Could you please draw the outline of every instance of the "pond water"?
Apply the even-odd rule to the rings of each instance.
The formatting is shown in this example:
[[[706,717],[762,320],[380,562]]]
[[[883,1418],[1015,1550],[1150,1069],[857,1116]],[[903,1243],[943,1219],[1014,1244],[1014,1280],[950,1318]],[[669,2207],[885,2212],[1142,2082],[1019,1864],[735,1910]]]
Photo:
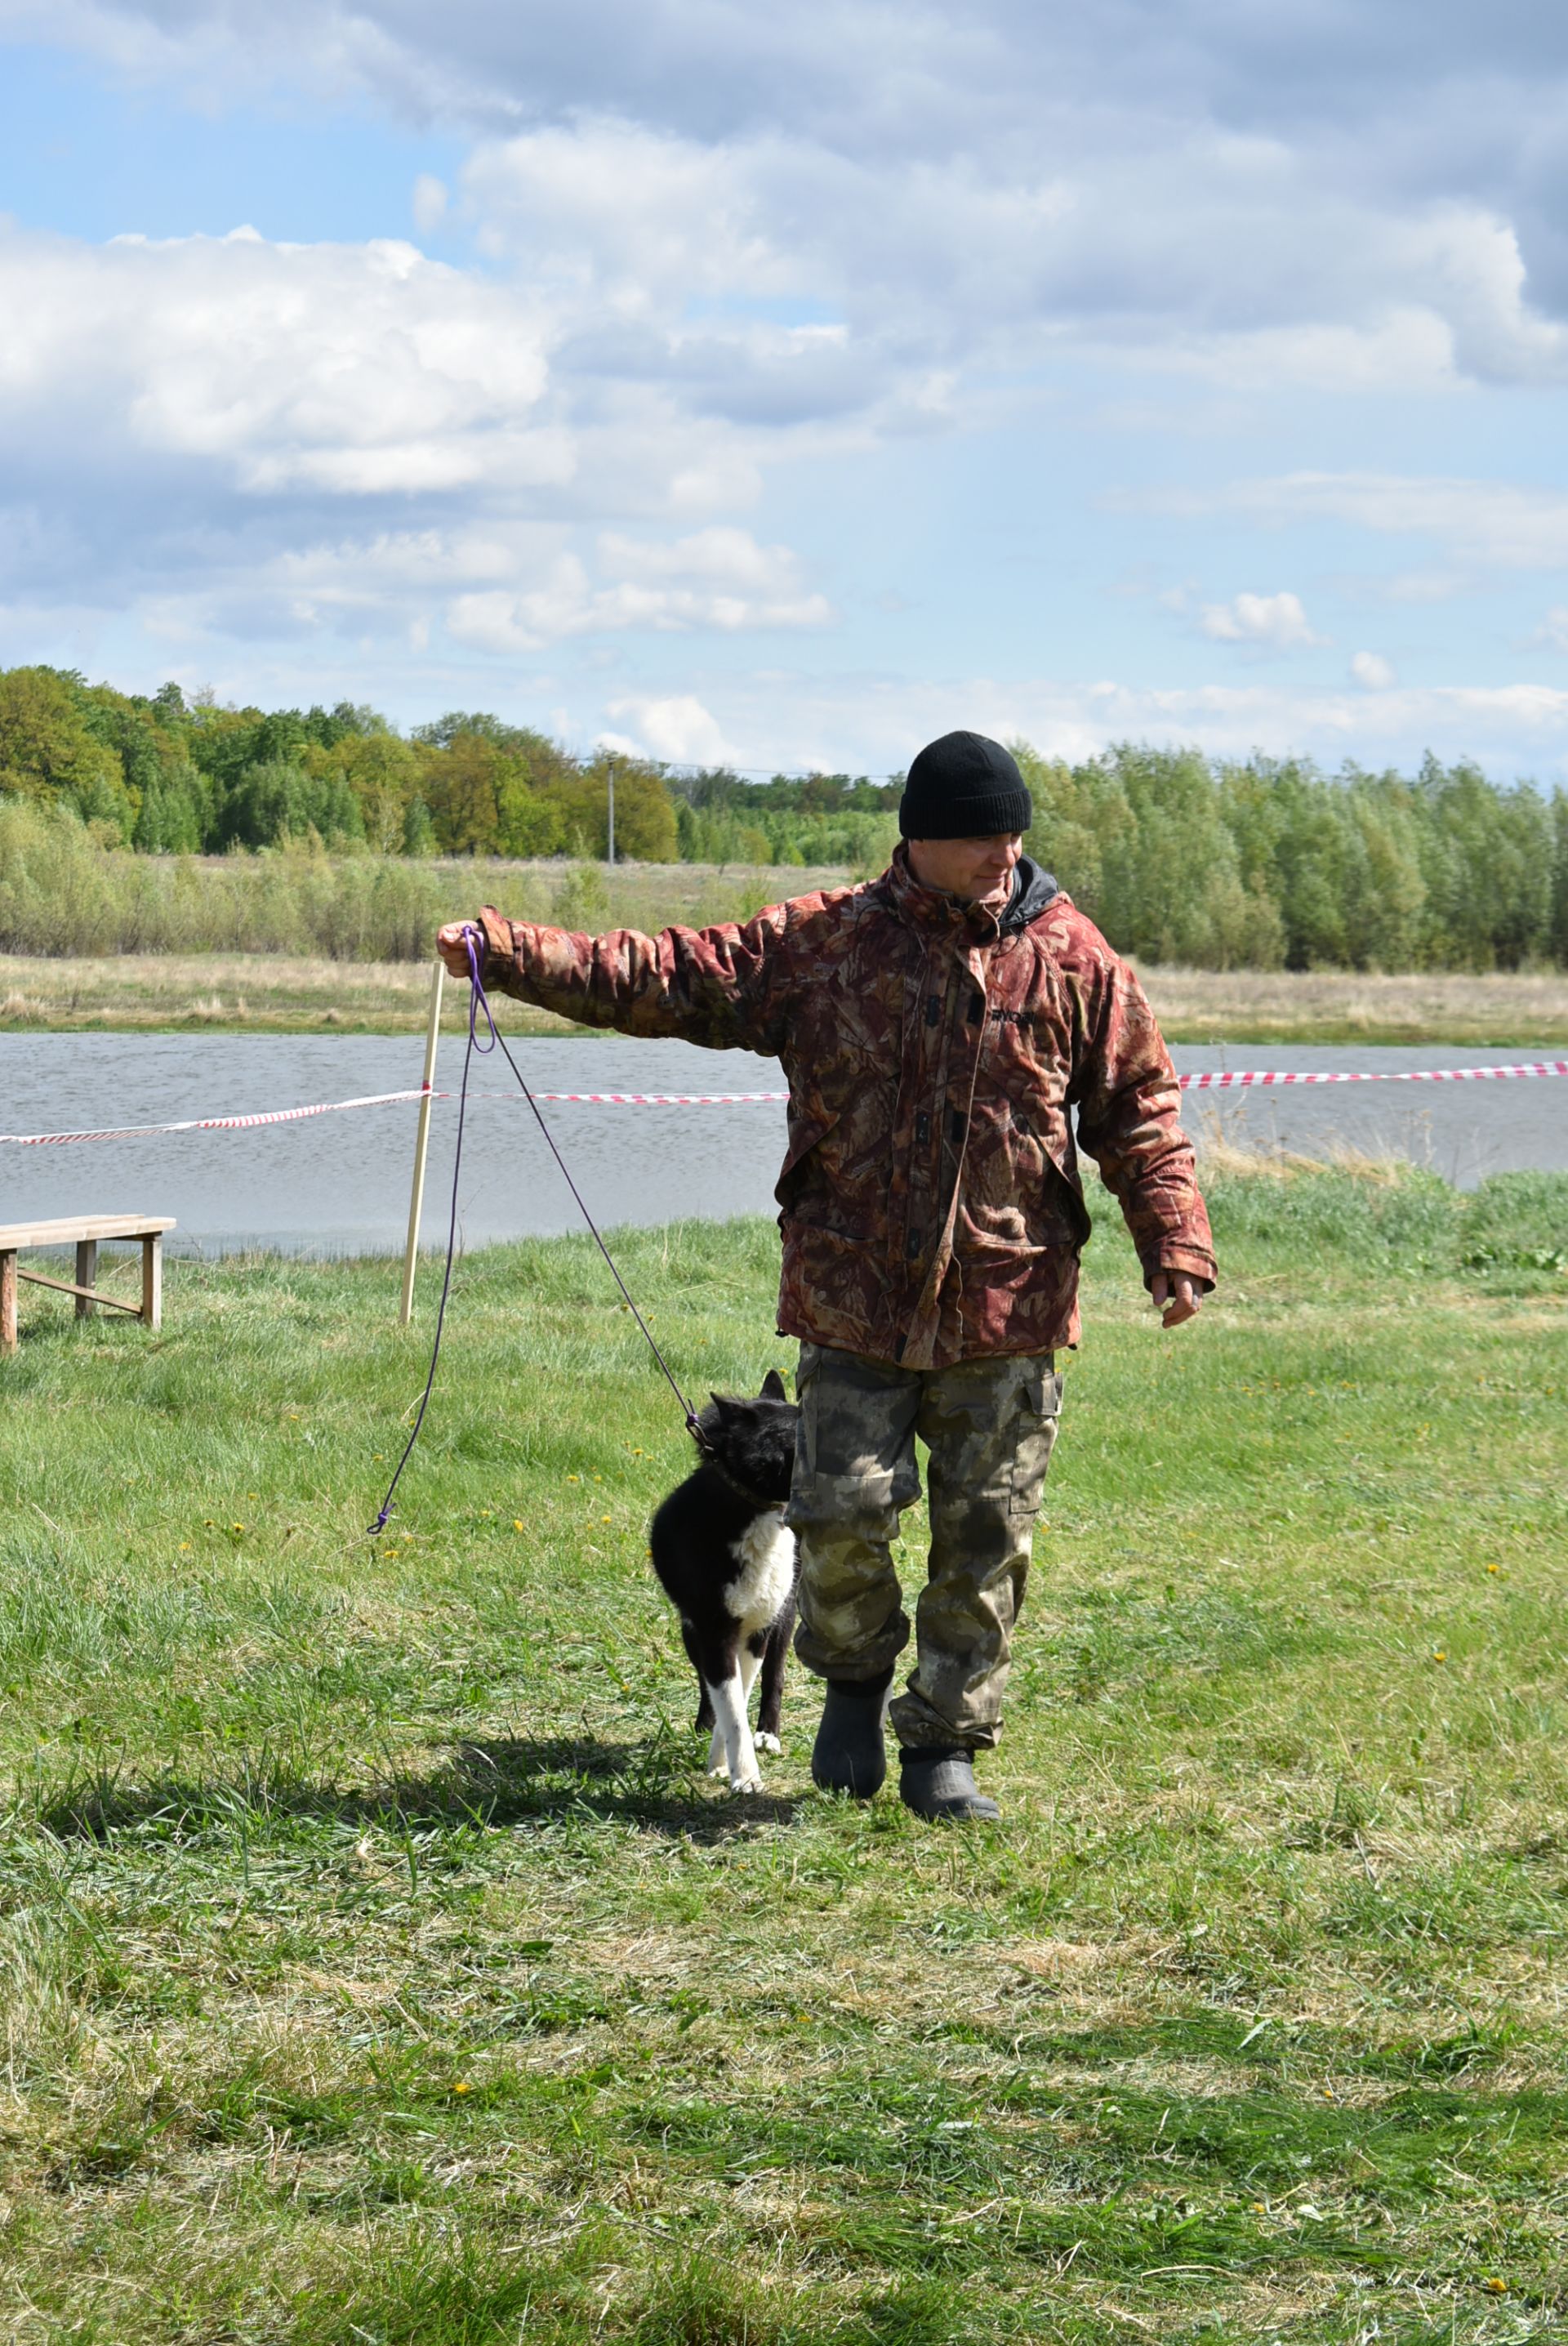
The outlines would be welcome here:
[[[176,1249],[215,1253],[260,1245],[315,1253],[402,1250],[417,1109],[412,1102],[242,1132],[209,1132],[38,1148],[0,1148],[0,1222],[93,1211],[174,1215]],[[419,1038],[0,1035],[0,1131],[19,1133],[257,1111],[418,1086],[423,1048]],[[1410,1158],[1467,1187],[1491,1172],[1524,1168],[1568,1169],[1568,1077],[1451,1085],[1379,1085],[1187,1096],[1189,1129],[1319,1153],[1338,1145]],[[638,1109],[559,1103],[545,1109],[590,1207],[605,1225],[773,1211],[772,1190],[785,1141],[783,1106]],[[522,1100],[482,1097],[470,1107],[459,1226],[465,1243],[576,1228],[576,1209]],[[551,1090],[747,1091],[782,1087],[777,1065],[741,1052],[716,1054],[680,1043],[572,1036],[529,1040],[514,1047],[532,1085]],[[1178,1068],[1397,1068],[1512,1064],[1558,1055],[1532,1049],[1239,1047],[1174,1050]],[[441,1100],[433,1115],[423,1239],[444,1236],[456,1102]],[[443,1039],[436,1084],[456,1088],[463,1045]],[[492,1090],[509,1079],[498,1057],[476,1067],[474,1087]]]

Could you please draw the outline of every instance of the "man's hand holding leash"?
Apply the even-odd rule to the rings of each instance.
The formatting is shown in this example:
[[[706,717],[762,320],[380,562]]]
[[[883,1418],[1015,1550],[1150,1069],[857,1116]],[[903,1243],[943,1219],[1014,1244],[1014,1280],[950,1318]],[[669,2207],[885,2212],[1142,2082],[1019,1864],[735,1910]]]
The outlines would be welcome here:
[[[438,954],[448,973],[454,977],[464,978],[469,974],[466,940],[470,923],[459,921],[447,923],[439,930],[436,941]]]

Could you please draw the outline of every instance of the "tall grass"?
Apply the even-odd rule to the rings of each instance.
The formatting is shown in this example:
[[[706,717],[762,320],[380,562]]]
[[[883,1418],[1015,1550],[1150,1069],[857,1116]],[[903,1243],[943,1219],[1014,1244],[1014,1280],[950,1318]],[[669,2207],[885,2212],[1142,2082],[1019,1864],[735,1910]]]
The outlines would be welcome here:
[[[647,1575],[645,1525],[690,1448],[590,1245],[572,1239],[485,1250],[461,1265],[442,1382],[388,1535],[363,1536],[423,1379],[432,1296],[408,1341],[397,1333],[395,1264],[177,1263],[163,1331],[73,1321],[67,1300],[25,1290],[23,1343],[0,1388],[0,2334],[127,2346],[934,2346],[1546,2341],[1568,2321],[1568,2029],[1563,2012],[1568,1770],[1561,1625],[1568,1527],[1568,1180],[1512,1177],[1462,1198],[1429,1177],[1302,1171],[1214,1184],[1223,1286],[1192,1330],[1157,1331],[1119,1232],[1099,1232],[1000,1751],[984,1765],[1003,1824],[957,1836],[918,1827],[890,1796],[862,1810],[810,1790],[814,1689],[795,1674],[765,1794],[737,1803],[706,1781],[677,1629]],[[763,1221],[625,1233],[625,1267],[691,1386],[753,1390],[770,1360],[776,1233]],[[920,1580],[920,1511],[902,1563]]]
[[[436,927],[496,900],[516,917],[552,919],[571,926],[650,925],[747,917],[762,904],[848,875],[799,869],[718,871],[698,866],[600,866],[560,861],[530,863],[484,858],[431,861],[364,853],[333,856],[305,841],[225,857],[150,856],[106,846],[68,813],[0,798],[0,953],[55,956],[211,953],[312,955],[347,962],[426,961]]]

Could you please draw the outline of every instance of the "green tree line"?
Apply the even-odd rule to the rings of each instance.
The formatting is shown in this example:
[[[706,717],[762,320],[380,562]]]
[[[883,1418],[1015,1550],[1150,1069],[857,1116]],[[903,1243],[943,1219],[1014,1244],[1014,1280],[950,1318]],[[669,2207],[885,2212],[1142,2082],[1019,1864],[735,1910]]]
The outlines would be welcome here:
[[[1013,743],[1035,800],[1029,845],[1119,948],[1147,961],[1214,968],[1489,969],[1568,964],[1568,792],[1490,780],[1473,763],[1426,758],[1414,776],[1349,764],[1332,776],[1298,759],[1212,760],[1199,751],[1125,743],[1071,765]],[[168,684],[150,699],[88,684],[78,672],[36,666],[0,670],[0,805],[80,831],[83,852],[176,858],[324,849],[332,862],[416,863],[435,856],[600,859],[606,854],[609,762],[605,753],[575,758],[543,734],[482,712],[454,712],[403,733],[364,706],[274,711],[221,707]],[[614,770],[616,852],[639,862],[880,869],[894,842],[901,780],[821,773],[755,781],[718,767],[680,776],[650,762],[616,757]],[[357,903],[379,886],[409,919],[421,892],[361,872],[343,884]]]
[[[312,833],[331,849],[393,854],[602,855],[606,852],[606,759],[575,760],[543,735],[484,713],[454,712],[403,736],[372,709],[345,703],[302,711],[223,708],[202,697],[190,703],[172,683],[149,699],[89,685],[75,672],[33,666],[0,671],[0,793],[69,807],[104,843],[158,853],[213,853],[265,848]],[[678,858],[675,810],[657,768],[621,758],[616,774],[617,849],[630,857],[663,862]]]

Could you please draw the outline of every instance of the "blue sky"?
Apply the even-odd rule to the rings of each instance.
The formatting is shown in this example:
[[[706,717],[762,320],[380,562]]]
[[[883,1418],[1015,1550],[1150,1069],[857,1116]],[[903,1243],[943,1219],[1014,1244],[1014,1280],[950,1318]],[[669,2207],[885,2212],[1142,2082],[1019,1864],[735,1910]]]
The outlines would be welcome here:
[[[449,0],[278,1],[267,10],[191,0],[0,0],[0,659],[53,659],[146,690],[168,677],[240,700],[368,699],[406,722],[461,705],[677,760],[894,770],[932,732],[968,723],[1070,756],[1128,737],[1409,765],[1425,748],[1552,780],[1568,772],[1568,33],[1537,7],[1322,0],[1105,0],[1092,13],[1029,0],[800,0],[787,13],[737,0]]]

